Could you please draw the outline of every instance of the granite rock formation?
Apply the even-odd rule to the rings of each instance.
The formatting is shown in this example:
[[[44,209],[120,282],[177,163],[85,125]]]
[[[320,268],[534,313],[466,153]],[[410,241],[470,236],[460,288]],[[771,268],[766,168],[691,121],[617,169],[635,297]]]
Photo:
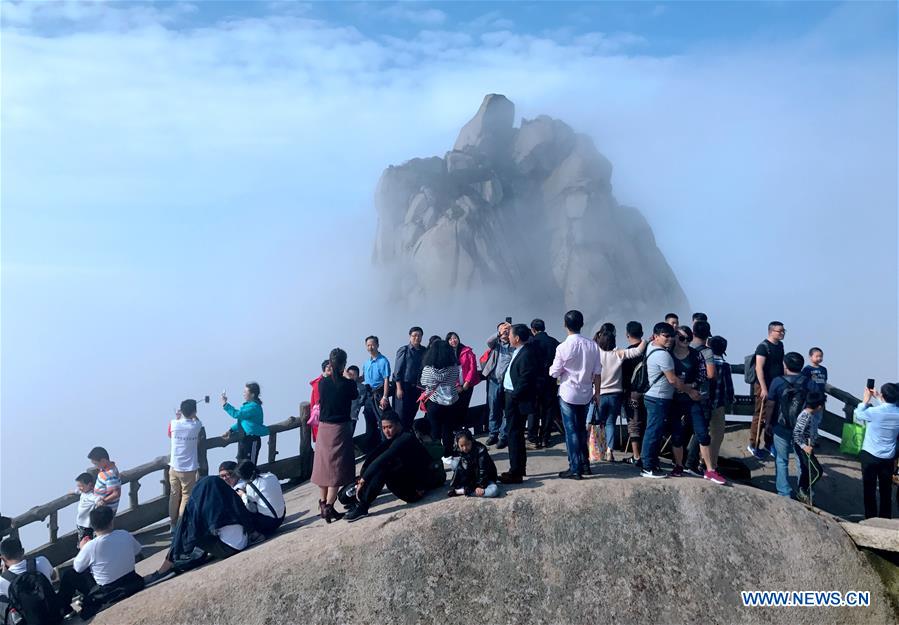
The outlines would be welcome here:
[[[688,311],[687,299],[670,267],[657,246],[651,228],[637,209],[618,204],[611,190],[612,164],[596,149],[590,137],[577,133],[562,121],[543,115],[514,127],[514,104],[502,95],[488,94],[476,114],[461,130],[452,150],[443,157],[417,158],[384,170],[377,188],[375,200],[379,220],[374,252],[374,264],[395,272],[393,301],[428,299],[454,293],[487,292],[504,293],[510,284],[528,275],[527,287],[516,293],[522,304],[546,309],[546,301],[556,302],[556,309],[580,308],[590,319],[660,314],[665,310]]]
[[[833,518],[809,510],[794,501],[746,486],[718,487],[700,479],[645,480],[607,475],[579,482],[545,479],[547,465],[530,466],[531,478],[499,499],[447,498],[438,492],[412,507],[385,495],[366,520],[305,525],[225,560],[156,585],[97,615],[94,625],[232,625],[317,624],[443,625],[448,623],[654,625],[661,623],[871,625],[897,622],[886,588],[867,560]],[[741,605],[740,590],[807,590],[871,591],[869,608],[837,607],[748,608]],[[318,492],[310,486],[296,506],[311,515]]]

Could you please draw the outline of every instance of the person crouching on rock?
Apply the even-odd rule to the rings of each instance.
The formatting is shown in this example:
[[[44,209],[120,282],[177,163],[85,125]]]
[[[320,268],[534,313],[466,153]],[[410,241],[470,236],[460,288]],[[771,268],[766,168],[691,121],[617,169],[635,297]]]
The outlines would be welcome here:
[[[410,503],[420,500],[428,490],[439,487],[445,483],[445,471],[434,463],[429,453],[415,435],[411,432],[404,431],[399,415],[391,409],[386,409],[383,413],[381,419],[382,432],[386,439],[370,453],[362,467],[361,475],[356,481],[356,504],[351,506],[345,517],[347,521],[354,521],[367,515],[370,507],[385,485],[398,498]]]
[[[451,490],[446,494],[450,497],[460,495],[491,498],[499,496],[500,492],[497,482],[498,477],[496,467],[485,445],[474,440],[473,436],[467,429],[456,433],[455,440],[460,453],[460,457],[451,484]]]
[[[148,585],[159,581],[179,571],[185,571],[204,562],[207,554],[223,560],[245,549],[249,541],[248,535],[253,531],[253,519],[238,493],[225,480],[218,477],[210,476],[202,478],[196,483],[184,512],[173,534],[172,544],[164,562],[157,571],[144,578]],[[203,552],[199,558],[195,553],[195,549]]]

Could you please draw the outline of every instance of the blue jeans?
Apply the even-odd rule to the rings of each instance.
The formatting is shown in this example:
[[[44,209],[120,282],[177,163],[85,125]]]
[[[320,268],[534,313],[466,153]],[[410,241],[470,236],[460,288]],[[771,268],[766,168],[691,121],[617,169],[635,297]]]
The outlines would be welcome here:
[[[504,439],[507,439],[507,432],[501,433],[504,424],[503,420],[504,412],[504,400],[502,384],[490,379],[487,383],[488,425],[490,436],[498,436]]]
[[[600,395],[599,402],[599,412],[598,421],[600,424],[605,423],[605,437],[607,449],[614,449],[615,445],[615,430],[616,422],[621,413],[623,393],[613,393],[611,394]]]
[[[776,477],[776,487],[778,495],[788,497],[792,496],[792,490],[789,479],[789,458],[792,447],[792,432],[788,429],[776,423],[773,429],[773,435]]]
[[[587,405],[570,404],[560,399],[560,410],[565,431],[566,445],[570,471],[579,475],[585,472],[589,465],[589,459],[587,445]]]
[[[494,498],[498,497],[500,493],[499,486],[494,482],[490,482],[484,489],[484,498]],[[473,494],[469,496],[474,496]]]
[[[671,399],[666,399],[644,396],[644,402],[647,412],[647,425],[642,444],[641,453],[642,466],[646,470],[657,469],[659,465],[658,456],[668,414],[670,409]]]

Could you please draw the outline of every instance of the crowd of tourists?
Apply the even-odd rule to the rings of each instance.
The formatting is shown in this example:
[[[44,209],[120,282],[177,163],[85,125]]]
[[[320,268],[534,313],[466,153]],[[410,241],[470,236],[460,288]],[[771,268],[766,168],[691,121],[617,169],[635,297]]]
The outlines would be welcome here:
[[[319,489],[319,515],[328,523],[363,519],[385,488],[403,502],[413,502],[446,485],[448,470],[452,473],[446,496],[500,497],[504,485],[521,484],[527,477],[528,452],[552,446],[554,430],[563,435],[568,466],[557,477],[579,481],[593,475],[595,461],[622,462],[649,479],[700,477],[715,485],[728,484],[718,469],[726,415],[734,403],[733,371],[725,359],[728,341],[712,332],[707,314],[695,313],[687,326],[673,313],[654,325],[648,339],[640,322],[628,321],[622,342],[613,323],[603,323],[591,339],[583,335],[584,316],[573,309],[563,316],[564,340],[548,335],[544,321],[536,318],[529,325],[499,322],[479,358],[456,332],[431,337],[425,347],[422,327],[409,328],[409,341],[397,351],[393,368],[374,335],[364,339],[368,358],[361,367],[347,364],[346,350],[333,348],[311,384],[311,418],[315,449],[311,480]],[[184,400],[167,430],[171,443],[169,472],[171,545],[159,570],[144,578],[134,572],[142,547],[128,532],[112,528],[122,489],[118,469],[103,447],[93,448],[87,456],[97,470],[76,476],[78,552],[72,567],[59,581],[57,592],[52,585],[53,570],[46,557],[25,558],[22,542],[9,536],[0,543],[0,598],[12,614],[38,610],[28,597],[41,596],[45,623],[73,617],[72,598],[81,595],[80,617],[89,618],[101,607],[213,558],[223,559],[275,534],[285,520],[286,506],[279,478],[256,467],[262,437],[267,434],[258,383],[248,382],[239,409],[222,393],[222,407],[234,422],[224,437],[237,439],[237,461],[223,461],[216,476],[200,477],[198,449],[205,433],[194,399]],[[801,353],[784,351],[784,323],[771,321],[767,337],[746,360],[744,376],[753,386],[755,400],[746,453],[763,462],[773,458],[777,494],[811,504],[813,488],[824,472],[815,454],[829,383],[820,347],[808,349],[808,363]],[[899,385],[887,382],[878,391],[867,386],[854,418],[867,425],[861,451],[865,517],[891,517],[891,483],[896,467],[899,432]],[[487,404],[483,419],[472,419],[469,407],[474,388],[484,381]],[[367,428],[361,445],[365,459],[357,472],[354,434],[360,414]],[[490,450],[508,449],[509,469],[499,474]],[[795,489],[789,475],[790,454],[798,458],[799,474]],[[663,469],[660,457],[670,447],[671,468]],[[618,424],[626,420],[627,442],[620,441]]]

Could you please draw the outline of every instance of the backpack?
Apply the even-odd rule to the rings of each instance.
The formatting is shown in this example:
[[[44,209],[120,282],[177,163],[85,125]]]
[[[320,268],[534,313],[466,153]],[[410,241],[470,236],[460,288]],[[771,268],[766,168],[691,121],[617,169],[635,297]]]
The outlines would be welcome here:
[[[805,407],[808,390],[807,385],[809,380],[804,376],[799,376],[793,383],[785,378],[786,387],[781,395],[779,405],[779,413],[778,424],[792,431],[794,428],[799,414]]]
[[[651,383],[649,378],[647,362],[650,354],[660,350],[662,348],[658,348],[654,350],[646,350],[643,357],[636,366],[631,377],[630,386],[631,391],[635,393],[644,394],[656,383],[664,376],[664,372],[660,373]]]
[[[20,623],[27,625],[56,625],[62,622],[62,606],[49,580],[37,570],[36,558],[27,558],[26,571],[18,575],[7,570],[2,573],[3,578],[10,582],[8,593],[9,603],[4,616],[4,622],[9,622],[10,611],[14,609],[23,619]]]
[[[756,354],[754,353],[744,358],[744,381],[751,386],[758,383],[758,379],[755,367],[756,363]],[[765,345],[769,358],[770,356],[770,347],[767,342],[760,343]]]

